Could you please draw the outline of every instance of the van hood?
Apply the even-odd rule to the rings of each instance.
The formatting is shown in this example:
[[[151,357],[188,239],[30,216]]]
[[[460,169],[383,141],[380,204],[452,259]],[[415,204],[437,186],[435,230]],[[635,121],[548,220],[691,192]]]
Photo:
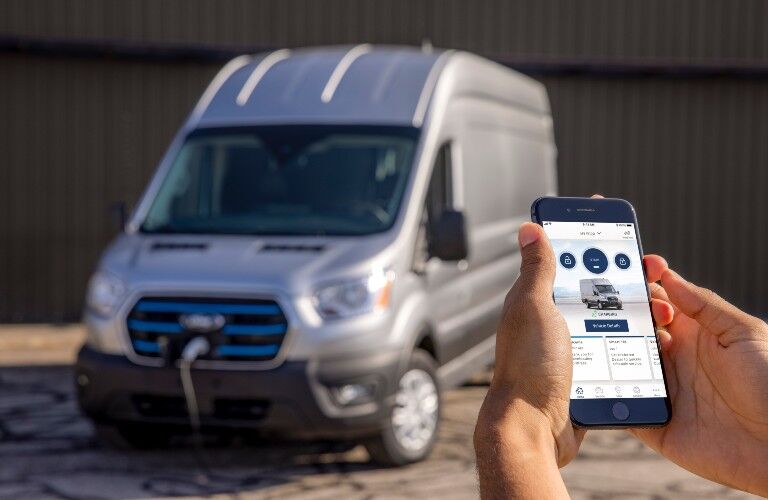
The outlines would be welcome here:
[[[213,237],[124,235],[105,254],[101,266],[120,276],[130,288],[147,286],[188,291],[213,289],[254,290],[276,289],[288,293],[301,293],[327,279],[363,276],[371,271],[371,260],[387,246],[381,235],[351,238],[299,238],[220,236]]]

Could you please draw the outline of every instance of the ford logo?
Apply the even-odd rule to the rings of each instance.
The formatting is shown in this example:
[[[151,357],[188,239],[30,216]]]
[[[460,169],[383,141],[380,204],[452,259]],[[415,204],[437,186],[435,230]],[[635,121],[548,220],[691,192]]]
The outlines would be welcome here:
[[[184,314],[179,316],[179,323],[185,330],[197,333],[208,333],[220,330],[225,325],[226,321],[224,316],[220,314],[202,314],[196,313],[194,314]]]

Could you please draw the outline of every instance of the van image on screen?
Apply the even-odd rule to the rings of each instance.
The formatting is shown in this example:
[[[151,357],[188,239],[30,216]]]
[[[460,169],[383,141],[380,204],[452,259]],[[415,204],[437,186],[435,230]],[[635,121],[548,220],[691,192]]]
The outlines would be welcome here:
[[[614,308],[620,310],[624,307],[619,297],[619,291],[615,289],[609,280],[605,279],[582,279],[580,282],[581,300],[589,308],[595,307],[599,309]]]
[[[373,460],[385,464],[404,464],[425,458],[433,447],[441,415],[441,391],[466,381],[473,373],[493,363],[496,327],[505,296],[520,270],[516,230],[528,218],[531,199],[556,194],[556,156],[548,98],[541,83],[470,53],[361,45],[353,47],[286,50],[232,59],[214,79],[175,138],[123,230],[103,254],[89,285],[84,316],[89,336],[77,359],[76,374],[79,405],[105,440],[135,446],[159,446],[175,430],[190,429],[189,395],[180,382],[181,371],[188,362],[201,429],[254,433],[280,439],[320,439],[365,444]]]

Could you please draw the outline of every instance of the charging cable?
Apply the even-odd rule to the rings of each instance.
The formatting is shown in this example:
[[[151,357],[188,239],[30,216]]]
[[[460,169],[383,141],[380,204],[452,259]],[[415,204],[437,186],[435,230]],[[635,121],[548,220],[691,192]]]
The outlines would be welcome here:
[[[189,342],[183,349],[180,360],[180,374],[191,425],[196,440],[199,440],[200,426],[201,428],[199,409],[192,379],[191,374],[191,369],[192,365],[197,358],[207,353],[210,349],[210,344],[206,338],[202,337],[196,337]]]
[[[191,374],[191,368],[194,362],[201,356],[209,352],[210,348],[210,343],[206,338],[200,336],[193,339],[186,344],[181,354],[179,363],[181,380],[189,417],[195,454],[200,466],[200,472],[196,478],[196,482],[201,485],[207,485],[209,481],[208,467],[202,457],[202,444],[201,425],[199,409]]]
[[[191,373],[192,366],[197,359],[210,351],[211,345],[205,337],[199,336],[189,341],[183,348],[179,361],[181,381],[188,412],[193,438],[194,453],[198,466],[198,472],[194,480],[196,486],[204,489],[205,495],[220,493],[234,489],[240,490],[260,482],[264,479],[260,477],[233,478],[213,473],[204,457],[203,448],[203,440],[201,432],[201,423],[199,409]],[[215,482],[216,487],[211,483]]]

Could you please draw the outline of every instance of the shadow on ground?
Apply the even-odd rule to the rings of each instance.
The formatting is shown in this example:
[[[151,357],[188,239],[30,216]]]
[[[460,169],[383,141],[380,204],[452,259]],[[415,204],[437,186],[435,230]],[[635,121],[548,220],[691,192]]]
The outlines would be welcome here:
[[[447,417],[441,433],[440,454],[443,458],[400,469],[380,469],[370,463],[362,446],[339,452],[340,446],[324,443],[268,443],[258,445],[227,442],[226,446],[209,443],[200,454],[189,440],[178,440],[174,449],[137,451],[114,450],[101,444],[96,438],[90,422],[79,414],[74,397],[71,366],[8,367],[0,369],[0,459],[4,465],[0,471],[0,497],[107,498],[131,498],[167,496],[252,495],[261,498],[320,498],[356,495],[373,496],[379,493],[414,495],[431,483],[432,490],[445,474],[473,475],[472,452],[461,431],[475,419],[472,410],[457,422]],[[468,481],[466,487],[446,491],[450,495],[474,495],[474,481]],[[478,392],[484,392],[481,384],[477,384]],[[452,481],[445,486],[450,490]]]
[[[487,388],[487,375],[444,394],[444,419],[436,448],[428,461],[399,469],[380,469],[371,465],[362,447],[339,453],[317,444],[277,443],[255,446],[235,445],[207,448],[201,458],[189,444],[162,451],[122,451],[105,448],[96,440],[90,423],[79,414],[74,399],[71,366],[0,367],[0,498],[78,498],[99,499],[195,496],[219,498],[302,499],[358,499],[437,498],[443,500],[477,498],[472,434],[477,413]],[[700,479],[663,460],[627,434],[619,431],[602,431],[589,433],[578,458],[562,472],[573,498],[742,498],[741,494]]]

